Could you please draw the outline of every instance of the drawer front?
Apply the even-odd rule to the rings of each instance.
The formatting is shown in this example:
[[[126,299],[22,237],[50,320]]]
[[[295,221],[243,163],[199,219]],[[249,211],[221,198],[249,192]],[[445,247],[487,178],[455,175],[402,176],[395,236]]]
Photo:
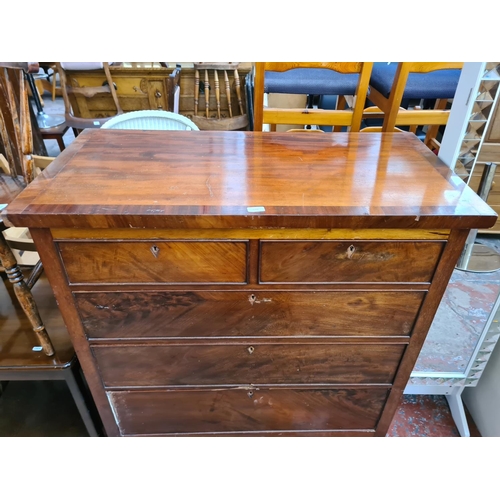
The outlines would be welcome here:
[[[426,292],[338,291],[327,292],[275,291],[224,292],[196,291],[191,292],[175,291],[139,292],[86,292],[73,294],[87,336],[91,338],[125,338],[182,337],[187,338],[204,337],[315,336],[381,336],[409,335]]]
[[[386,389],[325,390],[321,389],[255,389],[250,390],[180,391],[125,391],[107,392],[121,435],[196,433],[251,432],[282,431],[345,430],[352,429],[373,430],[376,426],[388,394]]]
[[[443,242],[381,241],[344,241],[261,241],[260,283],[329,283],[352,282],[430,282],[444,246]]]
[[[354,344],[275,344],[199,345],[98,346],[92,347],[105,386],[110,388],[179,386],[188,385],[306,384],[364,384],[391,384],[406,345]]]
[[[228,283],[245,283],[247,272],[247,242],[165,241],[150,240],[135,242],[126,241],[90,242],[59,242],[59,249],[70,283]]]

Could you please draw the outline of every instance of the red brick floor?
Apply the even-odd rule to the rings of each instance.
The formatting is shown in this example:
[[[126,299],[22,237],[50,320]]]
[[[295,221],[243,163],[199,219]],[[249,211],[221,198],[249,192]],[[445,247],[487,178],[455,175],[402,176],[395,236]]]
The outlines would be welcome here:
[[[445,396],[441,396],[405,395],[398,409],[387,434],[387,437],[460,437],[459,433],[450,412]],[[471,437],[480,437],[480,433],[469,415],[467,415]]]

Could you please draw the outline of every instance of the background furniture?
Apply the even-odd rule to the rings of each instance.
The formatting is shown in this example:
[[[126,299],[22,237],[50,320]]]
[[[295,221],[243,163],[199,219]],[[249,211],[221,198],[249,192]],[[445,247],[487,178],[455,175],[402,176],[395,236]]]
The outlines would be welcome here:
[[[34,265],[26,280],[12,249],[35,252],[36,248],[32,240],[14,238],[6,239],[7,229],[0,215],[0,270],[6,274],[6,279],[2,278],[0,285],[0,315],[2,322],[0,333],[0,381],[21,380],[65,380],[71,392],[84,423],[90,435],[95,436],[97,432],[87,406],[92,404],[90,397],[84,399],[85,384],[80,374],[77,359],[48,283],[42,276],[43,268],[40,262]],[[33,155],[32,131],[27,89],[24,72],[8,62],[10,68],[0,67],[0,125],[2,144],[10,161],[6,163],[9,173],[1,173],[2,184],[8,187],[14,184],[18,188],[17,194],[36,176],[39,168],[45,168],[53,159]],[[15,193],[7,189],[2,192],[0,212],[11,202]],[[22,175],[17,175],[15,168],[21,169]]]
[[[48,329],[55,353],[49,357],[43,351],[38,338],[32,330],[27,318],[13,289],[20,283],[11,284],[8,279],[3,279],[0,272],[0,316],[2,323],[0,330],[0,345],[1,349],[0,364],[0,382],[19,380],[64,380],[68,386],[89,436],[96,436],[101,434],[99,418],[93,407],[93,403],[81,374],[78,361],[49,284],[43,275],[32,288],[33,298]],[[5,248],[1,248],[5,242],[0,240],[0,254]]]
[[[235,62],[223,63],[209,62],[194,63],[195,76],[194,89],[194,111],[192,119],[201,130],[245,130],[249,123],[243,102],[245,97],[242,87],[238,69],[239,63]],[[214,85],[212,87],[210,75]]]
[[[111,118],[110,120],[103,124],[102,128],[107,129],[138,130],[199,130],[195,123],[183,116],[179,114],[166,111],[156,110],[145,110],[141,111],[131,112]]]
[[[348,63],[326,62],[259,62],[255,64],[254,89],[254,130],[261,131],[263,124],[314,125],[325,125],[348,126],[353,133],[360,129],[364,106],[372,67],[372,63],[364,62]],[[353,95],[355,103],[352,109],[343,109],[345,101],[341,99],[336,110],[316,109],[292,109],[272,108],[264,106],[264,97],[266,93],[331,94],[342,96]]]
[[[193,63],[124,62],[118,65],[109,66],[112,78],[116,85],[117,94],[124,112],[151,109],[159,109],[179,113],[192,120],[194,113],[194,102],[195,72]],[[75,114],[86,118],[114,116],[115,112],[112,99],[108,96],[101,99],[91,98],[87,101],[87,109],[80,109],[73,98],[72,103]],[[101,85],[104,78],[103,71],[92,72],[83,70],[67,70],[67,76],[77,82],[79,86],[88,86]],[[252,67],[251,63],[239,62],[238,67],[238,73],[242,81],[250,71]],[[243,103],[245,114],[247,108],[245,99]],[[216,101],[213,95],[212,105]],[[179,73],[178,65],[182,69]]]
[[[405,394],[425,394],[446,395],[454,420],[461,435],[467,438],[470,434],[462,400],[463,390],[477,385],[486,367],[489,358],[499,338],[498,332],[494,331],[494,321],[498,321],[500,297],[500,271],[479,274],[455,269],[453,273],[428,335],[405,390]],[[490,244],[483,239],[482,244]]]
[[[110,118],[104,117],[97,117],[87,118],[79,116],[75,113],[73,105],[70,100],[71,95],[78,105],[78,109],[85,109],[87,106],[87,100],[93,97],[97,98],[103,94],[111,95],[115,109],[113,115],[119,115],[123,113],[110,72],[108,63],[103,61],[102,65],[106,80],[98,86],[79,86],[77,82],[67,76],[62,63],[57,62],[56,67],[60,77],[61,89],[65,107],[65,125],[73,128],[76,136],[79,130],[90,128],[100,128],[105,121]]]
[[[499,339],[498,328],[500,285],[500,271],[485,273],[465,272],[455,269],[405,392],[415,394],[445,394],[453,411],[453,416],[462,436],[469,436],[469,431],[463,410],[462,395],[469,391],[469,401],[473,401],[475,397],[470,395],[482,379]],[[466,181],[475,186],[480,172],[486,162],[500,160],[491,154],[496,145],[491,144],[492,150],[485,149],[482,157],[482,146],[488,136],[489,127],[498,108],[498,87],[500,83],[500,62],[464,63],[438,157]],[[475,240],[498,253],[499,249],[498,240],[486,236]],[[481,408],[469,406],[475,421]],[[498,221],[493,228],[481,228],[480,232],[489,233],[498,228]],[[490,375],[489,383],[498,379],[498,370]],[[493,185],[492,192],[497,189],[498,182]],[[488,418],[491,418],[492,404]]]
[[[86,130],[51,166],[51,177],[32,184],[7,208],[11,222],[29,226],[42,258],[108,435],[179,435],[385,435],[470,228],[492,225],[497,216],[412,134],[295,134],[205,131],[200,133],[112,130]],[[311,166],[304,177],[304,165]]]
[[[36,265],[27,281],[24,280],[23,274],[3,234],[6,228],[1,218],[0,221],[0,263],[12,286],[18,301],[30,323],[32,328],[45,355],[50,356],[54,356],[54,348],[45,326],[40,316],[36,302],[32,296],[31,289],[41,275],[42,269],[41,265]],[[7,205],[1,205],[2,211]],[[35,248],[30,247],[31,251]]]
[[[382,132],[392,131],[396,125],[429,125],[424,142],[430,148],[437,147],[441,145],[435,140],[440,125],[444,125],[448,122],[449,112],[446,108],[448,100],[454,97],[463,63],[441,62],[401,62],[397,63],[375,63],[370,80],[370,93],[369,98],[384,114]],[[433,109],[401,109],[402,99],[431,100],[437,100]]]
[[[496,62],[468,63],[463,67],[466,72],[465,77],[457,90],[457,96],[460,105],[453,107],[450,119],[450,128],[446,130],[443,140],[444,150],[441,156],[446,163],[456,171],[473,190],[477,190],[485,164],[489,162],[500,164],[500,113],[499,109],[500,93],[500,63]],[[495,211],[500,213],[500,171],[497,171],[487,202]],[[483,233],[498,234],[500,230],[500,222],[496,223],[494,227],[480,230]],[[452,118],[454,126],[451,125]]]

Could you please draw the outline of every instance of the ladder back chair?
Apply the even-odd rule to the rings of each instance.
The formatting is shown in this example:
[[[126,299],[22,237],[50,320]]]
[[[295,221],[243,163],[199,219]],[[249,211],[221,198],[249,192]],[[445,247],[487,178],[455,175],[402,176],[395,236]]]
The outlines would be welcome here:
[[[248,121],[240,77],[238,71],[238,62],[219,63],[215,62],[199,62],[194,64],[195,75],[194,88],[194,112],[192,119],[201,130],[241,130],[247,127]],[[205,101],[200,104],[200,96]],[[210,82],[213,81],[213,88]]]
[[[94,118],[84,118],[75,116],[71,102],[70,96],[74,96],[77,101],[79,106],[86,106],[86,100],[98,95],[111,95],[116,109],[116,114],[119,115],[123,113],[118,97],[116,89],[112,79],[108,63],[103,61],[102,66],[106,80],[105,84],[100,86],[84,87],[79,86],[68,77],[64,69],[65,63],[57,62],[56,67],[59,74],[62,95],[65,108],[65,125],[72,127],[75,131],[76,136],[79,130],[90,128],[99,128],[112,117]],[[100,68],[95,71],[101,71]]]
[[[262,131],[264,124],[269,124],[273,130],[277,124],[288,125],[317,125],[333,126],[333,131],[338,131],[347,126],[354,132],[360,130],[373,62],[259,62],[255,65],[254,84],[254,131]],[[302,109],[297,108],[293,109],[273,108],[264,106],[264,94],[271,93],[305,94],[322,95],[334,95],[339,96],[336,110],[310,108]],[[353,96],[353,106],[345,110],[346,96]]]
[[[446,109],[448,101],[454,97],[463,64],[459,62],[401,62],[397,63],[375,63],[370,80],[369,100],[384,113],[381,131],[385,132],[394,130],[395,126],[410,126],[415,130],[418,125],[429,125],[424,142],[429,147],[439,147],[436,137],[440,126],[447,123],[450,111]],[[424,100],[436,100],[435,109],[422,109],[418,106],[414,109],[403,109],[401,105],[403,100]]]

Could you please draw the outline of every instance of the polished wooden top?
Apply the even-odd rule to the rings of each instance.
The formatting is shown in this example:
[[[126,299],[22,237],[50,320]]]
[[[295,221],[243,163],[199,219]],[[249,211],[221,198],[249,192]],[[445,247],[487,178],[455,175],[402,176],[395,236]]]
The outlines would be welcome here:
[[[472,190],[411,133],[348,133],[313,134],[195,131],[138,131],[97,129],[84,131],[7,209],[7,217],[13,224],[34,227],[107,228],[192,228],[299,227],[468,228],[491,227],[498,216]]]

